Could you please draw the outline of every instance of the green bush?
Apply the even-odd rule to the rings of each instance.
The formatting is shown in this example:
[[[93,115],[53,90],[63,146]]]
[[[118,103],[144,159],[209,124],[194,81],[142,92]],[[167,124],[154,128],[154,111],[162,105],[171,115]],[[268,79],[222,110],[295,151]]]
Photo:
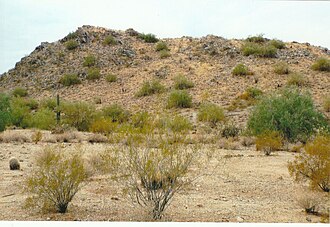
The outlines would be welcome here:
[[[24,97],[28,96],[28,93],[26,89],[24,88],[17,87],[19,88],[15,88],[12,93],[13,96],[16,97]]]
[[[154,94],[160,93],[164,92],[165,88],[158,80],[152,80],[151,82],[147,81],[144,82],[141,88],[137,93],[137,95],[138,97],[147,96]]]
[[[239,128],[233,124],[227,124],[222,128],[221,132],[221,136],[227,138],[233,137],[233,138],[238,136],[241,130],[239,129],[241,128]]]
[[[141,33],[140,35],[139,33],[139,38],[144,40],[145,42],[150,43],[155,43],[159,41],[154,34],[150,34],[149,32],[149,34],[145,34]]]
[[[212,124],[212,125],[216,125],[217,123],[225,120],[225,117],[223,109],[219,106],[215,104],[211,103],[203,103],[200,107],[198,113],[198,119],[199,121],[208,122]]]
[[[258,43],[262,43],[266,42],[266,40],[263,36],[262,34],[258,34],[260,35],[248,37],[246,40],[248,42]]]
[[[323,101],[323,107],[326,112],[330,112],[330,95],[329,95],[325,97]]]
[[[277,49],[281,49],[285,48],[285,43],[283,41],[275,39],[272,40],[271,39],[268,43],[270,44],[269,45],[273,46]]]
[[[166,116],[162,116],[156,123],[156,124],[158,128],[171,130],[173,132],[184,132],[192,129],[192,123],[185,117],[178,115],[174,115],[176,116],[172,117],[165,115]]]
[[[110,83],[116,82],[117,80],[117,76],[113,74],[108,74],[106,77],[106,81],[108,81]]]
[[[229,111],[235,110],[239,108],[239,109],[243,109],[247,107],[255,104],[259,99],[263,93],[260,89],[253,87],[249,87],[246,91],[233,100],[228,108]]]
[[[167,50],[162,50],[158,53],[160,53],[160,58],[162,59],[167,58],[171,56],[170,52]]]
[[[130,115],[129,111],[128,111],[124,109],[120,105],[116,104],[112,104],[112,105],[105,107],[102,109],[103,115],[104,116],[111,119],[113,123],[114,122],[118,122],[121,123],[126,121],[128,120]]]
[[[287,81],[287,85],[292,86],[302,87],[308,85],[307,80],[302,74],[298,73],[294,73],[290,74]]]
[[[292,88],[287,88],[272,95],[265,97],[258,103],[250,114],[247,125],[250,132],[254,135],[259,135],[267,131],[277,131],[283,134],[284,138],[291,142],[300,141],[305,142],[316,130],[323,129],[329,130],[329,125],[323,115],[316,110],[310,95],[303,93],[296,89]]]
[[[242,47],[242,52],[244,56],[254,55],[258,57],[272,58],[276,57],[277,52],[277,48],[272,45],[268,44],[261,44],[250,42],[246,42]]]
[[[187,91],[183,90],[174,90],[176,91],[172,91],[169,96],[167,102],[167,108],[190,108],[192,105],[192,98]]]
[[[65,38],[68,40],[76,39],[78,36],[76,32],[70,32]]]
[[[71,40],[73,39],[69,40],[66,42],[65,41],[65,46],[67,50],[72,50],[76,49],[79,45],[79,43],[75,40]]]
[[[289,68],[287,63],[283,62],[278,62],[276,65],[275,63],[274,70],[275,73],[280,75],[289,74]]]
[[[282,148],[283,144],[283,139],[282,134],[276,131],[265,131],[265,132],[257,136],[255,143],[256,143],[256,150],[258,151],[262,151],[266,154],[264,155],[269,155],[274,151],[280,150]]]
[[[239,76],[247,75],[251,75],[251,73],[248,68],[248,67],[243,64],[240,64],[236,65],[232,72],[233,75],[241,75]]]
[[[111,35],[108,35],[104,40],[103,44],[104,43],[106,45],[116,45],[117,43],[116,39]]]
[[[95,80],[100,79],[101,75],[100,74],[100,69],[96,68],[92,68],[88,69],[87,73],[87,77],[85,77],[89,80]]]
[[[85,57],[84,60],[83,66],[88,67],[95,66],[96,62],[96,60],[95,56],[91,55],[89,55]]]
[[[0,93],[0,132],[4,131],[7,125],[8,126],[11,122],[11,113],[10,100],[9,96],[6,95],[2,93]]]
[[[56,117],[55,113],[51,110],[47,108],[44,108],[37,111],[37,112],[33,114],[31,118],[30,127],[32,127],[45,130],[49,130],[53,128],[56,124]]]
[[[40,107],[42,108],[46,108],[53,111],[56,110],[57,104],[57,103],[56,99],[45,99],[40,102]]]
[[[142,111],[134,114],[131,118],[131,124],[134,128],[143,129],[150,128],[150,127],[152,123],[150,118],[151,118],[150,114],[146,111]]]
[[[330,59],[324,57],[317,59],[317,61],[312,65],[312,69],[317,71],[321,71],[330,72]]]
[[[168,51],[169,49],[166,43],[162,41],[161,41],[157,43],[156,46],[156,51],[160,51],[164,50]]]
[[[77,74],[66,74],[61,77],[59,82],[63,85],[66,86],[71,86],[76,84],[80,84],[81,82]]]
[[[30,121],[31,115],[30,116],[31,111],[31,107],[27,104],[29,104],[29,100],[24,98],[19,97],[15,97],[10,100],[11,112],[11,116],[12,124],[18,127],[26,128],[30,125]]]
[[[63,103],[61,107],[62,117],[64,123],[70,125],[68,126],[75,127],[77,130],[82,131],[88,131],[89,127],[95,116],[95,107],[89,104],[82,102],[78,102],[74,103]]]
[[[185,76],[181,75],[179,75],[174,78],[174,88],[178,90],[182,90],[187,89],[194,87],[194,85],[192,81],[188,80]]]
[[[31,173],[27,177],[25,184],[25,189],[29,196],[26,201],[26,207],[39,208],[45,212],[55,210],[60,213],[66,213],[68,205],[81,188],[82,184],[87,178],[87,172],[84,164],[84,160],[78,152],[71,155],[65,154],[60,147],[55,148],[47,147],[36,159],[34,167]]]

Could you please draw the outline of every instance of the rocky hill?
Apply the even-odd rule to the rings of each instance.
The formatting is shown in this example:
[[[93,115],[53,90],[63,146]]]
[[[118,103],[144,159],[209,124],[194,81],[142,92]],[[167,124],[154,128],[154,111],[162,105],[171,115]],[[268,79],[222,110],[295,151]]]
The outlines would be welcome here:
[[[168,92],[144,97],[135,97],[137,92],[145,81],[157,78],[170,90],[173,85],[173,78],[179,74],[183,74],[195,84],[189,91],[193,98],[194,108],[180,110],[182,114],[194,117],[196,108],[203,100],[207,100],[227,108],[241,94],[249,87],[256,87],[265,92],[271,92],[285,85],[288,79],[288,75],[279,75],[274,72],[274,65],[279,62],[286,62],[292,72],[300,72],[305,76],[308,83],[307,88],[312,95],[318,108],[320,107],[323,97],[330,94],[330,73],[311,70],[311,66],[318,57],[328,57],[330,53],[328,49],[311,45],[307,43],[302,44],[295,42],[285,43],[285,48],[277,50],[276,56],[272,58],[262,58],[251,55],[245,57],[240,50],[246,40],[228,40],[218,36],[210,35],[200,38],[187,37],[162,39],[170,49],[170,57],[163,58],[155,49],[155,43],[148,43],[138,37],[139,33],[131,29],[124,31],[116,31],[98,27],[88,26],[82,26],[75,32],[54,43],[42,42],[29,56],[22,58],[20,62],[16,63],[15,68],[8,71],[0,76],[0,92],[9,92],[17,87],[23,87],[27,89],[31,97],[38,99],[55,97],[56,93],[67,100],[95,102],[96,99],[101,99],[100,107],[107,104],[118,103],[133,111],[138,110],[163,111]],[[96,67],[100,68],[101,78],[93,81],[86,79],[88,67],[83,65],[84,59],[88,55],[96,56]],[[83,83],[67,87],[58,82],[64,74],[77,74]],[[242,76],[232,76],[232,70],[239,63],[243,63],[252,71],[254,75]],[[247,115],[246,109],[238,110],[226,111],[238,123],[243,123]],[[65,44],[70,38],[77,41],[78,47],[72,50],[68,50]],[[113,83],[107,82],[105,78],[107,74],[114,74],[119,79]],[[116,45],[105,45],[104,40],[109,36],[113,37]]]

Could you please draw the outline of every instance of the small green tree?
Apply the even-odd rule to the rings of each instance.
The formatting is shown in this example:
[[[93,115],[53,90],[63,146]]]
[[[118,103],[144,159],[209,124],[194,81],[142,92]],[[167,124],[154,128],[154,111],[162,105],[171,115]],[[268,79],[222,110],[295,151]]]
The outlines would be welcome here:
[[[95,107],[92,105],[82,102],[77,102],[75,103],[66,103],[62,104],[61,109],[62,114],[63,112],[63,122],[75,128],[80,131],[87,131],[90,127],[90,125],[94,118],[95,114]]]
[[[2,93],[0,93],[0,132],[4,131],[7,125],[9,125],[11,122],[11,113],[10,100],[9,96],[6,95]]]
[[[183,90],[176,90],[172,92],[171,92],[168,98],[167,103],[167,108],[190,108],[192,105],[192,98],[187,91]]]

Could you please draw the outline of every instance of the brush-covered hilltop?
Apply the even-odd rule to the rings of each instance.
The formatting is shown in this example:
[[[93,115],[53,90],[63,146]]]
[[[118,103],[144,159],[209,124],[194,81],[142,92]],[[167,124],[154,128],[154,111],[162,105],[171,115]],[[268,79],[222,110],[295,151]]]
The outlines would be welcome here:
[[[175,82],[180,75],[192,83],[191,88],[187,89],[192,98],[192,108],[183,110],[193,118],[195,110],[205,100],[219,105],[226,109],[228,115],[233,115],[234,120],[241,124],[246,118],[248,112],[244,109],[249,105],[238,99],[250,88],[256,88],[265,93],[270,93],[285,86],[289,83],[305,87],[310,92],[317,107],[321,107],[324,97],[330,94],[330,72],[313,70],[312,65],[320,58],[329,58],[330,53],[328,49],[314,46],[308,43],[284,43],[278,40],[270,40],[261,36],[250,37],[245,40],[227,39],[212,35],[200,38],[189,37],[158,39],[150,34],[142,34],[132,29],[124,31],[117,31],[99,27],[89,26],[82,26],[62,39],[53,43],[43,42],[29,55],[21,59],[14,68],[0,76],[0,92],[9,92],[18,87],[26,89],[30,97],[38,99],[53,98],[58,94],[65,100],[95,102],[101,107],[108,104],[117,103],[132,111],[145,110],[153,112],[162,112],[166,106],[169,93],[175,88]],[[164,88],[161,92],[155,91],[144,94],[140,91],[144,83],[158,81]],[[235,72],[232,70],[239,65]]]

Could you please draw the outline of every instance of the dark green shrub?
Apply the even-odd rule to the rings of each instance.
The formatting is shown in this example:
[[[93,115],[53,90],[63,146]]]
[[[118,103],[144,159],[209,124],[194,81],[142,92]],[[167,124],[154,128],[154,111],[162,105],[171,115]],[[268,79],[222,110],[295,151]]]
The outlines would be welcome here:
[[[61,107],[61,108],[63,123],[67,124],[72,127],[75,127],[77,130],[82,131],[88,131],[90,125],[94,118],[95,114],[95,107],[89,104],[82,102],[77,102],[75,103],[63,103]]]
[[[121,123],[126,121],[128,120],[130,115],[129,111],[126,110],[121,106],[117,104],[112,104],[112,105],[105,107],[102,109],[103,115],[104,116],[109,118],[113,121],[111,122],[117,122]]]
[[[223,109],[219,106],[215,104],[211,103],[203,103],[200,107],[198,113],[198,119],[199,121],[208,122],[215,126],[217,123],[225,120],[225,117]]]
[[[221,136],[227,138],[232,137],[236,137],[238,136],[240,132],[240,128],[239,128],[233,124],[227,124],[222,128],[221,132]]]
[[[258,43],[262,43],[266,42],[266,40],[263,36],[262,34],[258,34],[260,35],[248,37],[246,40],[248,42]]]
[[[274,40],[271,40],[267,43],[272,46],[273,46],[277,49],[281,49],[285,48],[285,43],[283,41],[276,39],[272,39]]]
[[[110,83],[112,83],[117,81],[117,76],[113,74],[109,74],[106,76],[106,80]]]
[[[47,108],[44,108],[37,111],[37,112],[33,114],[31,118],[30,127],[32,127],[45,130],[49,130],[53,128],[56,124],[56,114],[51,110]]]
[[[144,40],[145,42],[150,43],[155,43],[159,41],[154,34],[150,34],[149,32],[149,34],[145,34],[141,33],[140,35],[139,33],[139,38]]]
[[[164,92],[165,88],[158,80],[153,80],[150,82],[148,81],[144,82],[141,88],[138,92],[137,95],[138,97],[147,96],[154,94],[160,93]]]
[[[244,56],[254,55],[260,57],[271,58],[276,57],[277,52],[277,48],[272,45],[268,44],[261,44],[250,42],[246,42],[242,47],[242,52]]]
[[[317,61],[312,65],[312,69],[317,71],[321,71],[330,72],[330,59],[324,57],[317,59]]]
[[[284,138],[291,142],[300,141],[304,142],[317,130],[324,128],[324,129],[329,130],[329,124],[327,123],[325,118],[321,113],[316,110],[310,95],[303,93],[296,89],[292,88],[286,88],[278,93],[265,97],[258,103],[250,114],[247,125],[250,132],[254,135],[259,135],[267,131],[277,131],[283,134]]]
[[[174,88],[180,90],[188,89],[194,87],[194,86],[193,82],[189,80],[184,76],[183,75],[179,75],[174,78]]]
[[[172,91],[169,96],[167,102],[167,108],[190,108],[192,105],[192,98],[187,91],[183,90],[174,90],[176,91]]]
[[[80,84],[81,82],[77,74],[66,74],[61,77],[59,82],[63,85],[66,86],[71,86],[76,84]]]
[[[0,132],[4,131],[7,125],[8,126],[11,122],[11,113],[10,100],[9,96],[6,95],[2,93],[0,93]]]
[[[96,68],[92,68],[88,69],[86,78],[89,80],[95,80],[100,79],[101,75],[100,74],[100,69]]]
[[[156,51],[168,50],[166,51],[170,50],[169,49],[166,43],[162,41],[161,41],[157,43],[156,46]]]
[[[96,62],[96,60],[95,56],[91,55],[89,55],[85,57],[84,60],[83,66],[88,67],[95,66]]]
[[[116,45],[117,43],[116,39],[111,35],[108,35],[104,40],[103,44],[104,43],[106,45]]]
[[[240,64],[236,65],[232,72],[233,75],[241,75],[239,76],[247,75],[251,75],[251,73],[248,68],[248,67],[243,64]]]
[[[289,74],[289,68],[287,63],[283,62],[278,62],[276,65],[275,63],[274,70],[275,73],[280,75]]]
[[[291,74],[290,74],[287,81],[287,85],[292,86],[302,87],[307,85],[308,84],[307,80],[302,74],[298,73],[293,73]]]
[[[65,42],[65,46],[67,50],[72,50],[76,49],[79,45],[79,43],[75,40],[67,40],[69,41]]]
[[[161,59],[170,57],[171,55],[169,51],[167,50],[162,50],[158,53],[160,53],[160,57]]]
[[[17,87],[19,88],[15,88],[12,93],[13,96],[16,97],[24,97],[28,96],[28,93],[26,89],[24,88]]]

